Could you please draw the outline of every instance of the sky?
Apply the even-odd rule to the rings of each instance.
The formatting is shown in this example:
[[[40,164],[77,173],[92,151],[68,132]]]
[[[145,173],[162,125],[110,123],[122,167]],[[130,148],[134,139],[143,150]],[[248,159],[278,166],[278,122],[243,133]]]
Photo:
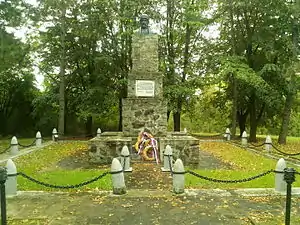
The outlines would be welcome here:
[[[39,60],[38,58],[33,56],[34,60],[34,64],[35,64],[33,68],[36,79],[36,85],[40,90],[44,90],[43,84],[44,80],[44,76],[40,73],[37,65],[38,65]],[[8,32],[10,32],[14,33],[15,36],[25,42],[28,35],[32,31],[26,27],[23,27],[19,29],[8,29]],[[214,38],[218,37],[219,32],[218,31],[218,27],[216,24],[215,26],[211,26],[208,30],[203,32],[203,35],[206,37],[210,38]],[[151,24],[150,22],[151,29],[154,31],[158,31],[160,28],[160,24],[157,24],[152,22]],[[25,0],[26,2],[31,4],[35,6],[39,5],[38,4],[36,0]]]

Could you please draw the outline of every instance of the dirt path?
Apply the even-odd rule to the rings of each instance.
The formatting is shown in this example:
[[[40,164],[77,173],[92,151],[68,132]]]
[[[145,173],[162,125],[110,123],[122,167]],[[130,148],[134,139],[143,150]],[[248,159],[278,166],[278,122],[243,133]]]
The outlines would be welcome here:
[[[132,167],[133,169],[132,173],[126,173],[125,175],[126,187],[129,189],[150,189],[167,190],[171,190],[172,184],[172,178],[170,173],[168,172],[162,172],[161,169],[162,165],[161,164],[157,165],[156,163],[152,162],[147,162],[137,161],[137,160],[132,163]]]

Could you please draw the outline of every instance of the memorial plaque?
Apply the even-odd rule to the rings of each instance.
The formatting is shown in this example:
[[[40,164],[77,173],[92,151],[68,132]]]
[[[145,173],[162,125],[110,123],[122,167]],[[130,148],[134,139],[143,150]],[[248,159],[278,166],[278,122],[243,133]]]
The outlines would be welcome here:
[[[155,82],[150,80],[136,80],[136,96],[143,97],[154,97]]]

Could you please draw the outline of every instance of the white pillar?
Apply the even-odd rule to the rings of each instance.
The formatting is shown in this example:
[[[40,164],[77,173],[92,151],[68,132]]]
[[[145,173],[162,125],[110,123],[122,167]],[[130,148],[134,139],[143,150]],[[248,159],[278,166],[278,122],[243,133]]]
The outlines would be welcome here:
[[[11,154],[14,155],[18,154],[19,150],[18,149],[18,141],[16,137],[14,135],[11,140]]]
[[[102,132],[100,128],[97,129],[97,133],[96,137],[100,137]]]
[[[187,128],[184,128],[184,133],[187,133]]]
[[[41,146],[42,144],[42,137],[40,132],[39,130],[36,134],[36,146]]]
[[[178,158],[174,164],[173,175],[173,191],[175,194],[179,194],[184,193],[184,189],[185,181],[184,172],[185,172],[182,160]]]
[[[16,166],[12,160],[10,159],[8,159],[6,164],[7,174],[8,175],[7,179],[5,184],[6,196],[12,196],[17,195],[17,174],[16,176],[17,171]],[[8,176],[10,175],[12,175],[13,176]]]
[[[265,145],[265,150],[268,152],[270,152],[272,145],[272,141],[271,136],[267,135],[269,136],[266,136]]]
[[[247,146],[247,134],[245,130],[242,134],[242,138],[241,142],[242,146]]]
[[[58,133],[56,128],[53,128],[52,135],[52,139],[53,141],[57,141],[58,139]]]
[[[120,162],[117,158],[114,158],[112,162],[111,169],[111,173],[113,190],[113,194],[121,195],[126,193],[126,188],[125,184],[124,175],[122,168],[122,166]]]
[[[286,192],[287,185],[284,179],[284,174],[282,173],[275,173],[275,191],[278,192]],[[280,158],[277,163],[276,166],[275,170],[281,172],[285,171],[284,170],[287,166],[285,160],[282,158]]]
[[[229,127],[228,129],[227,127],[225,132],[227,141],[230,141],[231,137],[231,133]]]
[[[130,155],[128,147],[126,145],[124,146],[123,147],[121,151],[121,155],[120,162],[124,172],[132,172],[132,167],[130,167]]]
[[[172,153],[172,149],[170,145],[167,145],[164,152],[164,158],[163,163],[164,161],[164,167],[163,167],[160,169],[164,172],[170,171],[171,170],[170,166],[170,164],[172,168],[172,159],[173,161]]]

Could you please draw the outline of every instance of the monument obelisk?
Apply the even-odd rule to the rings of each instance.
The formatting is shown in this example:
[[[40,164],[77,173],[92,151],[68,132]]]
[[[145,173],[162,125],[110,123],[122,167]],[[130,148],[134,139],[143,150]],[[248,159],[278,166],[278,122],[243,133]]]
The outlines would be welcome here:
[[[159,71],[158,40],[158,35],[151,32],[149,28],[149,19],[147,15],[142,15],[140,18],[140,30],[133,35],[132,48],[132,59],[133,65],[132,69],[128,75],[128,97],[123,99],[123,123],[122,127],[124,136],[136,137],[141,130],[147,129],[155,136],[165,136],[167,131],[167,105],[163,98],[163,74]]]

